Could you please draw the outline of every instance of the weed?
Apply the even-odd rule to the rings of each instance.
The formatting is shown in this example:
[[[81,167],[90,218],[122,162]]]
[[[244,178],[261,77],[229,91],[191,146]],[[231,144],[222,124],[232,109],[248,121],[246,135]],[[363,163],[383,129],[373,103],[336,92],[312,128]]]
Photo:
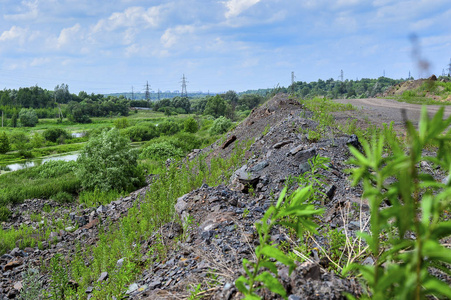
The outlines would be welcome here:
[[[22,273],[22,288],[18,297],[19,300],[38,299],[42,299],[42,283],[40,280],[39,272],[37,269],[29,268]]]
[[[375,259],[374,266],[353,264],[345,272],[356,269],[361,273],[368,286],[368,295],[375,299],[399,298],[404,299],[422,299],[430,295],[451,297],[451,288],[428,271],[441,264],[448,274],[451,261],[451,250],[440,243],[440,239],[451,234],[451,221],[444,221],[439,218],[451,203],[451,187],[422,172],[417,166],[422,161],[429,161],[439,166],[448,173],[451,171],[451,137],[448,127],[451,123],[451,117],[443,121],[444,108],[440,108],[431,121],[424,106],[417,131],[411,123],[407,121],[408,151],[404,151],[398,140],[387,134],[373,137],[372,145],[363,140],[364,155],[351,146],[351,151],[354,157],[350,162],[358,167],[353,170],[353,185],[363,181],[364,191],[363,197],[368,198],[371,215],[371,234],[361,233]],[[437,156],[427,156],[422,153],[424,147],[432,143],[437,145]],[[392,155],[386,157],[382,155],[386,142],[392,151]],[[384,201],[391,205],[384,209],[379,208]],[[387,185],[387,178],[396,178],[393,183]],[[382,247],[383,243],[388,243],[388,250]]]
[[[294,229],[300,237],[305,230],[315,231],[316,225],[310,220],[314,215],[322,212],[322,210],[315,210],[313,205],[305,204],[313,196],[311,187],[307,187],[296,191],[286,198],[287,189],[284,188],[275,206],[271,206],[265,213],[261,221],[255,224],[259,237],[259,246],[255,248],[256,261],[252,262],[243,258],[243,267],[246,273],[246,277],[241,275],[235,282],[237,289],[246,296],[246,299],[260,299],[256,292],[258,282],[271,291],[280,295],[286,299],[286,292],[282,285],[277,278],[277,265],[271,260],[274,259],[288,266],[290,274],[294,270],[295,266],[293,259],[285,254],[279,249],[269,243],[271,229],[277,224],[283,223],[283,225]],[[291,222],[288,218],[296,220]]]

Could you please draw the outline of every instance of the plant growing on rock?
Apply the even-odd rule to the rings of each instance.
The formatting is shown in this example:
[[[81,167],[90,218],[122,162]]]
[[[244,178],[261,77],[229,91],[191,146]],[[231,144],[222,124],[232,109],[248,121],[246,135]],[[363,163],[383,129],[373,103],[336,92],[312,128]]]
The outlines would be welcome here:
[[[239,291],[245,295],[245,299],[260,299],[255,290],[262,288],[256,284],[260,283],[266,288],[273,292],[278,294],[287,299],[286,291],[277,278],[278,273],[276,264],[271,260],[273,259],[288,266],[290,274],[296,266],[293,259],[275,246],[270,244],[270,233],[272,228],[277,225],[280,225],[292,228],[300,237],[305,230],[316,232],[316,225],[311,219],[314,215],[322,213],[322,210],[315,209],[313,205],[305,204],[313,195],[311,185],[297,190],[286,198],[287,187],[282,191],[275,206],[271,206],[264,215],[261,221],[255,224],[259,237],[259,246],[255,248],[256,261],[252,262],[243,258],[243,267],[247,276],[241,276],[236,280],[235,284]]]
[[[440,243],[441,239],[451,235],[451,221],[443,219],[442,215],[451,205],[451,185],[449,176],[451,169],[451,133],[449,129],[451,117],[443,121],[444,108],[440,109],[433,118],[429,119],[426,109],[423,107],[418,132],[410,122],[406,123],[408,136],[407,141],[408,151],[404,151],[398,140],[389,134],[374,136],[372,144],[362,141],[364,153],[360,153],[356,148],[350,148],[354,157],[350,162],[358,167],[352,170],[354,185],[363,182],[364,190],[363,197],[368,198],[371,214],[371,234],[360,233],[366,241],[375,260],[374,265],[353,265],[346,270],[355,269],[361,273],[368,286],[368,297],[375,299],[423,299],[428,296],[439,296],[451,297],[451,287],[430,273],[432,269],[438,268],[450,274],[451,250]],[[431,163],[445,171],[448,176],[446,180],[440,181],[418,168],[422,162]],[[437,154],[432,156],[424,154],[423,149],[430,144],[437,146]],[[386,143],[393,154],[384,158],[382,154]],[[387,208],[380,209],[383,202],[390,204]],[[388,244],[386,250],[382,245],[384,237]],[[396,180],[387,181],[390,177]]]

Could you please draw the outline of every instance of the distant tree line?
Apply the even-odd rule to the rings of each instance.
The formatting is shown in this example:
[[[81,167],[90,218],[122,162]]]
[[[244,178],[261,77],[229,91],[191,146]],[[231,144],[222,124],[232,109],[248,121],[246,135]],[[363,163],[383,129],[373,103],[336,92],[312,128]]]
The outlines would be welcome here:
[[[255,94],[244,94],[239,96],[235,91],[231,90],[225,93],[212,96],[208,96],[199,98],[191,99],[184,97],[175,97],[171,99],[163,99],[159,101],[150,102],[150,106],[156,111],[163,112],[168,115],[191,113],[207,115],[217,118],[222,116],[231,119],[231,120],[240,119],[244,116],[247,116],[253,108],[264,102],[265,97]],[[131,105],[134,106],[133,101]]]
[[[21,126],[34,126],[36,118],[56,118],[66,117],[71,121],[83,123],[90,122],[90,117],[111,116],[127,116],[129,112],[130,102],[123,96],[116,97],[112,96],[105,97],[103,94],[88,94],[82,90],[78,95],[70,93],[68,85],[64,84],[57,85],[53,91],[47,90],[37,86],[14,89],[8,89],[0,90],[0,110],[7,121],[3,125],[14,127]],[[27,116],[33,121],[28,123],[27,117],[21,118],[20,115]]]
[[[365,78],[358,80],[349,80],[339,81],[331,78],[325,81],[320,79],[318,81],[309,83],[300,81],[297,82],[283,90],[287,92],[292,92],[304,98],[312,98],[318,96],[324,96],[330,98],[361,98],[374,97],[384,92],[388,88],[398,83],[405,81],[404,79],[393,79],[385,77],[380,77],[376,79],[371,79]]]

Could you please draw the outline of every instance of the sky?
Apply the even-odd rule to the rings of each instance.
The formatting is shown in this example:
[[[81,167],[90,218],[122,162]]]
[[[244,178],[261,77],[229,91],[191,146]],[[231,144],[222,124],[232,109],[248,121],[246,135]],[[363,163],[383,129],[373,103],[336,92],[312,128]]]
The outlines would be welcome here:
[[[336,0],[228,0],[218,1],[200,0],[148,1],[132,0],[0,0],[0,89],[15,89],[37,85],[51,91],[60,83],[68,84],[71,93],[82,91],[105,94],[119,92],[143,92],[147,81],[153,91],[181,90],[181,78],[185,74],[188,91],[219,92],[231,90],[239,91],[290,85],[293,71],[296,81],[308,82],[333,78],[338,80],[342,69],[344,79],[377,78],[384,75],[391,78],[407,78],[410,73],[415,78],[441,74],[448,67],[451,57],[451,0]]]

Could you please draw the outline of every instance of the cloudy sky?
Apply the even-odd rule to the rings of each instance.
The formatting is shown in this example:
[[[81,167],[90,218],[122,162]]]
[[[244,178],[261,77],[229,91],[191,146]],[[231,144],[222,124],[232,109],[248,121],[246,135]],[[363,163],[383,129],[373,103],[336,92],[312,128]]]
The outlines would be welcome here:
[[[134,87],[135,92],[142,91],[147,80],[153,91],[180,90],[181,75],[186,75],[188,91],[220,92],[232,89],[237,91],[290,85],[292,70],[297,80],[310,82],[319,79],[338,78],[342,69],[345,79],[376,78],[383,75],[393,78],[406,78],[410,72],[415,77],[441,73],[448,66],[451,56],[451,4],[450,0],[255,0],[178,0],[170,1],[148,0],[32,0],[0,0],[0,88],[16,88],[37,85],[52,90],[57,84],[66,83],[73,94],[83,90],[89,93],[108,93],[129,91]],[[428,70],[418,68],[418,61],[427,62]]]

